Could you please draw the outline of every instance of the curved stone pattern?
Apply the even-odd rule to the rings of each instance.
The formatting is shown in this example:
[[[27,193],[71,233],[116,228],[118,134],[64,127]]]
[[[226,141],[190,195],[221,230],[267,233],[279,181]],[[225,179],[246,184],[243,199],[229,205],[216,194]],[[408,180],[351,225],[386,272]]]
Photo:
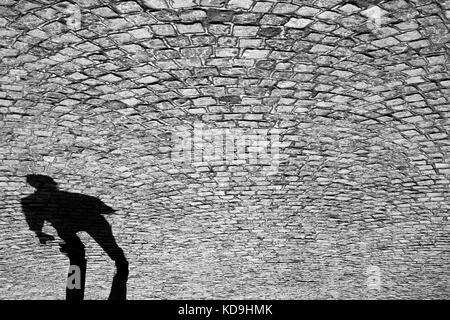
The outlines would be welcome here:
[[[39,173],[53,177],[63,190],[93,195],[118,211],[106,217],[130,264],[127,298],[281,298],[292,299],[329,298],[449,298],[449,119],[450,109],[449,40],[450,1],[434,0],[343,1],[339,0],[144,0],[130,1],[76,0],[71,3],[49,0],[2,0],[0,5],[0,218],[0,299],[63,299],[67,260],[58,250],[57,239],[42,247],[27,226],[20,207],[20,199],[34,191],[25,181],[26,174]],[[247,132],[277,130],[269,156],[277,165],[271,169],[254,159],[214,159],[194,133],[200,124],[217,138],[226,128],[245,137]],[[114,270],[113,264],[89,236],[82,234],[88,257],[87,299],[106,299]],[[174,149],[188,145],[204,156],[174,160]],[[55,234],[48,224],[44,231]]]

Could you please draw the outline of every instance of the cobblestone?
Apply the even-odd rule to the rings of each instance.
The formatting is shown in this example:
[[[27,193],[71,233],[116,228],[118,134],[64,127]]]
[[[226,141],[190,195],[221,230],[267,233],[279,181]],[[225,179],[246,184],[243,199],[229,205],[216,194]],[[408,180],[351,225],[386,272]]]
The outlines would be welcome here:
[[[67,260],[58,250],[58,239],[42,247],[27,228],[19,200],[34,191],[25,182],[26,174],[43,173],[53,177],[63,190],[96,196],[118,211],[107,218],[130,263],[129,299],[217,298],[278,299],[448,299],[449,265],[448,252],[450,91],[449,62],[449,1],[214,0],[77,1],[81,14],[78,28],[71,25],[68,13],[56,0],[40,1],[4,1],[0,8],[0,212],[0,299],[63,299],[65,278]],[[188,137],[198,123],[213,129],[243,131],[277,129],[280,136],[271,146],[278,149],[276,170],[268,172],[263,164],[245,160],[219,161],[192,136],[192,152],[202,150],[204,161],[175,162],[171,155],[177,146],[176,134]],[[107,296],[114,265],[92,239],[81,233],[88,256],[88,299],[103,299]],[[369,287],[367,270],[380,269],[380,284],[376,289]],[[246,155],[260,147],[250,146]]]

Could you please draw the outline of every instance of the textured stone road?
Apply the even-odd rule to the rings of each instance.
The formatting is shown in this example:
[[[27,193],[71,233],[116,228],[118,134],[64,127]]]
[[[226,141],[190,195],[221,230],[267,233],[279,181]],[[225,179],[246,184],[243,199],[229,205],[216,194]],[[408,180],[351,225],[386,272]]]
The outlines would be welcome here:
[[[96,196],[119,212],[107,218],[130,263],[129,299],[222,298],[266,298],[281,299],[450,298],[449,211],[450,144],[449,1],[411,0],[366,1],[316,0],[146,0],[130,1],[76,0],[69,2],[46,0],[0,0],[0,299],[63,299],[67,260],[58,250],[58,240],[42,247],[27,226],[20,207],[20,199],[34,191],[25,182],[26,173],[44,173],[54,178],[64,190]],[[247,161],[173,161],[172,155],[179,132],[192,132],[196,122],[218,128],[279,130],[277,170],[267,173],[261,164]],[[88,268],[86,299],[106,299],[114,271],[113,264],[89,236],[80,234],[87,244]],[[44,230],[56,234],[48,225]]]

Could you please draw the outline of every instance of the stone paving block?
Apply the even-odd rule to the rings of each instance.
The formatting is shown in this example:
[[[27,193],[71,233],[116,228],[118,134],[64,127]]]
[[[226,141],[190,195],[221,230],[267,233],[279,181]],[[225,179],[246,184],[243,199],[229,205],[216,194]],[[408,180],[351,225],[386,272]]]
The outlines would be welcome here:
[[[253,25],[257,24],[260,19],[261,19],[261,15],[260,14],[252,13],[243,13],[239,14],[235,14],[233,17],[233,23],[239,25],[247,25],[245,24]]]
[[[423,37],[419,32],[415,31],[409,31],[411,32],[404,33],[396,36],[396,38],[403,42],[407,42],[412,41],[419,39]]]
[[[208,58],[211,54],[212,56],[212,47],[208,46],[204,46],[206,47],[186,48],[182,48],[181,51],[181,55],[191,58]]]
[[[348,3],[344,5],[340,7],[339,6],[339,10],[345,12],[347,14],[352,14],[356,12],[360,11],[360,9],[359,7],[349,3]]]
[[[92,10],[93,13],[101,17],[108,18],[117,17],[118,15],[118,14],[114,12],[111,8],[107,7],[102,7]]]
[[[141,28],[139,29],[132,30],[129,32],[134,38],[139,39],[146,39],[151,38],[152,34],[149,30],[150,29],[145,28]]]
[[[209,32],[214,35],[227,35],[230,33],[231,27],[228,25],[214,24],[210,24],[208,27]]]
[[[270,14],[266,14],[261,18],[260,23],[263,25],[272,25],[277,26],[284,25],[288,20],[289,22],[289,18],[284,16]]]
[[[307,6],[303,6],[299,8],[296,13],[301,16],[302,16],[312,17],[317,15],[322,11],[319,9]]]
[[[378,47],[388,47],[399,43],[399,41],[392,37],[389,37],[387,38],[373,41],[372,44]]]
[[[237,9],[249,9],[252,5],[253,4],[253,0],[230,0],[227,5],[228,8]]]
[[[212,105],[216,103],[216,100],[210,97],[200,97],[202,98],[193,99],[193,102],[195,106],[205,106]]]
[[[165,25],[156,25],[152,26],[152,31],[157,35],[167,36],[176,35],[175,30],[172,25],[168,24],[163,24]]]
[[[193,45],[198,46],[203,46],[212,45],[216,43],[216,38],[212,36],[208,35],[201,35],[195,36],[195,35],[190,37]]]
[[[238,38],[236,37],[220,37],[221,38],[218,38],[217,43],[219,46],[230,47],[234,46],[233,47],[237,45]]]
[[[168,44],[169,46],[174,47],[185,47],[190,45],[191,43],[188,36],[180,36],[176,37],[166,37],[165,40]]]
[[[269,56],[269,58],[274,59],[279,61],[282,60],[287,60],[295,56],[295,52],[281,51],[272,51]]]
[[[258,1],[254,3],[253,11],[256,12],[261,13],[265,13],[270,11],[273,5],[273,3],[268,1]]]
[[[256,36],[256,35],[258,31],[258,27],[256,26],[249,26],[235,25],[233,29],[233,35],[236,36],[249,37]]]
[[[263,40],[258,38],[251,39],[245,38],[240,38],[239,41],[239,47],[244,48],[248,47],[257,48],[261,47]]]
[[[179,15],[181,20],[185,22],[190,22],[201,21],[205,19],[206,19],[207,15],[205,11],[203,10],[189,10],[185,11],[182,11]]]
[[[200,2],[201,6],[210,7],[223,7],[226,3],[226,1],[224,0],[201,0]]]
[[[242,56],[243,58],[256,59],[262,59],[266,57],[267,57],[270,52],[270,50],[249,49],[248,49],[245,49]]]
[[[232,21],[234,16],[234,12],[230,10],[210,9],[207,12],[208,21],[220,23],[221,22],[230,22]]]
[[[137,80],[138,82],[148,84],[158,82],[159,80],[158,78],[151,76],[147,76],[142,78],[141,78]]]
[[[282,32],[282,28],[278,27],[262,27],[258,30],[257,34],[258,36],[267,37],[269,38],[274,37],[278,35]]]
[[[288,3],[276,3],[272,11],[275,14],[288,14],[294,12],[299,9],[299,6],[297,5],[292,4]]]
[[[126,1],[124,2],[123,2],[115,4],[115,7],[119,12],[124,13],[141,12],[142,10],[141,6],[136,2],[132,1]]]
[[[238,55],[239,51],[239,49],[237,48],[216,48],[215,53],[216,57],[234,57]]]
[[[304,28],[308,25],[313,22],[313,21],[309,19],[295,18],[291,18],[288,23],[286,23],[285,27],[297,28],[299,29]]]
[[[168,5],[166,0],[142,0],[143,5],[146,7],[154,9],[163,9],[168,8]]]
[[[179,32],[184,34],[203,33],[204,31],[203,26],[199,23],[195,23],[193,24],[177,24],[176,26]]]
[[[174,9],[183,8],[187,8],[194,7],[198,4],[193,0],[173,0],[171,4],[171,5]]]

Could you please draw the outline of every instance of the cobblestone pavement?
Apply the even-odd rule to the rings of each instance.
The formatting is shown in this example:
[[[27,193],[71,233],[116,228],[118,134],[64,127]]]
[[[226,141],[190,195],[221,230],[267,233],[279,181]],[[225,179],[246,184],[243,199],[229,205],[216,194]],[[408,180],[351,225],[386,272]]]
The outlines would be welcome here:
[[[67,260],[58,250],[58,240],[42,247],[27,226],[20,207],[20,199],[34,191],[23,178],[30,173],[44,173],[54,178],[64,190],[96,196],[119,212],[107,218],[130,263],[129,299],[222,298],[350,299],[363,298],[450,298],[449,241],[449,116],[450,112],[449,37],[450,1],[408,0],[377,1],[305,0],[143,0],[131,1],[75,0],[70,3],[51,0],[0,0],[0,299],[63,299]],[[191,133],[197,123],[219,128],[279,130],[278,140],[270,143],[278,148],[278,167],[268,173],[260,163],[248,161],[213,161],[206,156],[202,161],[172,161],[179,133]],[[87,244],[88,264],[87,299],[106,299],[115,267],[90,237],[80,234]]]

